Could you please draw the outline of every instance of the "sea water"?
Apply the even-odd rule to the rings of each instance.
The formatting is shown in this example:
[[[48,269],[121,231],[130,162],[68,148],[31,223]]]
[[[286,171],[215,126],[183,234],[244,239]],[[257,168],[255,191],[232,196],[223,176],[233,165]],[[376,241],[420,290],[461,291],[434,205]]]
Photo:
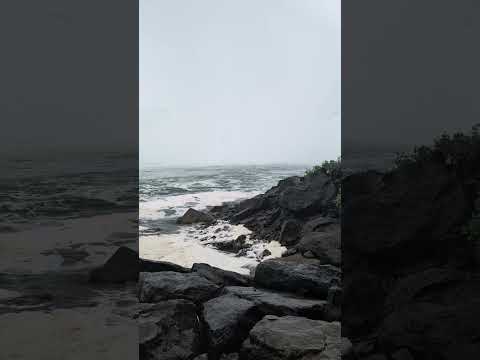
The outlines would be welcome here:
[[[221,220],[212,226],[206,228],[200,225],[180,226],[176,224],[176,219],[182,215],[190,208],[201,210],[227,202],[237,201],[253,197],[276,185],[279,180],[290,176],[303,175],[307,167],[303,165],[239,166],[193,167],[185,168],[169,168],[152,165],[143,165],[140,170],[140,202],[139,206],[140,228],[140,239],[139,248],[141,257],[154,260],[169,261],[189,268],[195,263],[205,263],[228,270],[244,273],[248,273],[262,260],[280,256],[285,249],[276,241],[267,242],[249,237],[251,232],[242,225],[233,225]],[[214,243],[218,241],[231,241],[243,234],[247,236],[248,250],[240,256],[215,249]],[[262,256],[267,248],[271,254],[265,257]]]

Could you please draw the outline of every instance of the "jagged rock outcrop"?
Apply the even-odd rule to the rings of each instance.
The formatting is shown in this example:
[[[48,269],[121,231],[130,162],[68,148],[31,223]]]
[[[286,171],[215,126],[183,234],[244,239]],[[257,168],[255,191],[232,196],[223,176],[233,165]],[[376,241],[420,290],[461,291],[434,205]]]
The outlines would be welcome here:
[[[227,219],[234,223],[241,223],[254,232],[253,237],[266,240],[280,240],[283,244],[290,245],[298,241],[302,225],[310,219],[321,215],[326,216],[338,217],[338,211],[335,201],[338,190],[334,181],[327,175],[320,173],[314,175],[301,177],[291,177],[280,181],[277,186],[273,187],[265,193],[239,203],[218,206],[210,210],[211,214],[219,218]]]
[[[204,223],[209,224],[214,222],[215,221],[214,217],[207,213],[190,208],[189,208],[184,215],[177,219],[177,223],[180,224],[185,225],[199,223]]]

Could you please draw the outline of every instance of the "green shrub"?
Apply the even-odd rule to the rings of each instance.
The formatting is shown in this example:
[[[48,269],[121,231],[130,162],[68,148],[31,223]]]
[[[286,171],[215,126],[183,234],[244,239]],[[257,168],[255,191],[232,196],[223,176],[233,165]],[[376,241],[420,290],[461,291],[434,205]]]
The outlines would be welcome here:
[[[415,147],[412,153],[398,153],[395,161],[395,166],[399,167],[432,160],[437,159],[444,162],[448,166],[453,168],[463,175],[467,175],[476,170],[480,156],[480,124],[476,124],[468,134],[458,133],[451,135],[444,133],[440,137],[435,139],[432,146],[425,146]]]
[[[336,181],[341,179],[342,174],[341,163],[341,159],[340,157],[336,160],[324,161],[321,165],[317,165],[306,171],[305,174],[307,176],[315,176],[319,174],[324,174],[330,177]]]

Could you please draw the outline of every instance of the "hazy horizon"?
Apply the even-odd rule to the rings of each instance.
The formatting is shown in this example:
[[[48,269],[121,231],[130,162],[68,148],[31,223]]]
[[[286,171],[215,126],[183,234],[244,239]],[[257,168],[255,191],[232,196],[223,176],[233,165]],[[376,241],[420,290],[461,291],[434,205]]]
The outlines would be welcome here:
[[[180,2],[140,0],[140,145],[140,163],[174,166],[280,164],[313,164],[340,156],[341,141],[340,136],[340,4],[337,0],[263,1],[224,2],[220,0],[208,0],[200,2],[189,0]]]

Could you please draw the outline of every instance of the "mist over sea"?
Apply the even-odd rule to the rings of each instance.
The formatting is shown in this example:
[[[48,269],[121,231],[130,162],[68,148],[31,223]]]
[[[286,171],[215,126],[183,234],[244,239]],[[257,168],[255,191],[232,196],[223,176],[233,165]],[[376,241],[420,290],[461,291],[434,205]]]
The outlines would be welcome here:
[[[235,226],[221,222],[207,228],[200,226],[178,226],[175,220],[189,208],[201,210],[227,202],[250,198],[267,190],[278,183],[278,181],[287,177],[304,174],[308,165],[224,166],[192,167],[170,168],[152,165],[140,167],[140,256],[151,259],[169,261],[185,266],[190,266],[196,262],[205,262],[225,269],[246,273],[258,263],[260,253],[267,249],[275,256],[280,256],[282,250],[278,242],[264,243],[257,239],[251,239],[251,248],[242,257],[221,252],[211,246],[213,242],[233,240],[241,234],[249,235],[250,231],[242,226]]]

